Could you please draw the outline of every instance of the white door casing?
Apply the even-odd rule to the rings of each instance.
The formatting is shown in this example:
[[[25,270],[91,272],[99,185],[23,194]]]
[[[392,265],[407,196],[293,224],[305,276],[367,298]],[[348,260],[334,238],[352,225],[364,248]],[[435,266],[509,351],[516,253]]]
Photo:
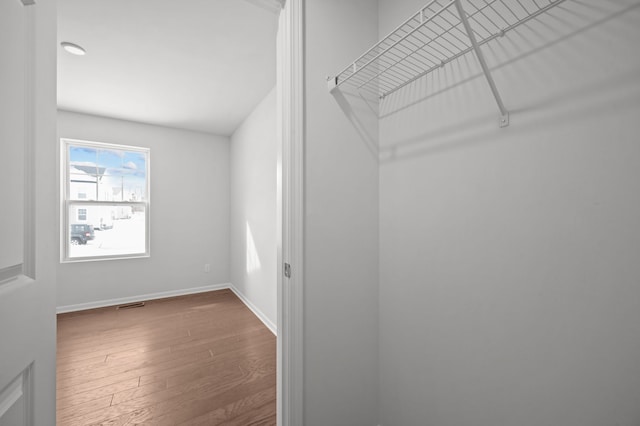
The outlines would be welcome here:
[[[278,426],[295,426],[303,424],[303,239],[303,165],[304,155],[303,136],[304,132],[303,109],[303,37],[302,24],[303,0],[286,0],[280,13],[278,29],[277,63],[278,131],[279,148],[278,153],[278,264],[278,395]],[[284,264],[290,265],[290,275],[285,277]]]
[[[38,230],[48,222],[39,220],[47,215],[36,210],[37,201],[36,184],[53,181],[54,169],[50,166],[42,167],[43,175],[38,176],[36,172],[38,166],[49,160],[46,156],[55,152],[47,148],[38,153],[43,142],[55,141],[55,98],[55,55],[50,42],[42,44],[41,40],[55,38],[55,3],[51,0],[43,0],[45,13],[41,14],[32,0],[1,0],[0,6],[0,296],[0,426],[55,425],[55,292],[53,270],[47,262],[51,255],[40,256],[51,251],[51,234],[45,230],[37,240]],[[46,195],[41,204],[42,208],[53,207]],[[52,193],[48,188],[43,188],[41,193]],[[43,66],[39,71],[36,64]]]

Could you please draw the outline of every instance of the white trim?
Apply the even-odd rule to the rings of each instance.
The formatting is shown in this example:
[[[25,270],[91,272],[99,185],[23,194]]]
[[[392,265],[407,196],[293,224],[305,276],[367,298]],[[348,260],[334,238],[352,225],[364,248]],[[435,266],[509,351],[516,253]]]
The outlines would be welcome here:
[[[208,292],[227,289],[231,290],[247,307],[256,316],[277,337],[277,326],[258,308],[236,287],[230,283],[224,283],[199,287],[147,294],[85,303],[72,305],[60,306],[56,308],[56,312],[59,314],[120,305],[138,302],[155,300],[160,299]]]
[[[23,265],[22,270],[25,275],[34,279],[36,266],[35,257],[36,201],[35,197],[36,191],[35,177],[36,173],[35,158],[36,110],[35,106],[36,100],[36,47],[35,36],[36,32],[35,25],[35,2],[22,0],[25,7],[25,41],[27,49],[25,54],[24,127],[24,200],[23,205],[24,211],[23,234]]]
[[[1,285],[8,281],[13,280],[23,274],[23,264],[20,264],[0,269],[0,285]]]
[[[268,329],[277,337],[277,326],[256,306],[236,287],[232,284],[230,284],[229,288],[254,314],[255,316],[259,318]]]
[[[24,373],[22,373],[0,393],[0,418],[2,418],[6,413],[24,394]]]
[[[304,133],[303,9],[305,0],[287,0],[281,15],[279,29],[279,71],[278,76],[281,105],[282,175],[282,244],[278,270],[278,381],[278,426],[298,426],[304,424],[303,373],[303,333],[304,327],[303,300],[303,249]],[[287,278],[283,276],[283,263],[291,264],[291,277]]]
[[[282,331],[283,323],[283,282],[284,278],[283,243],[283,207],[283,159],[282,155],[284,128],[284,100],[285,92],[284,85],[285,77],[284,68],[286,44],[285,11],[283,10],[278,16],[277,47],[276,100],[276,124],[277,155],[276,178],[277,183],[276,206],[277,285],[277,300],[276,307],[277,311],[276,320],[278,329]],[[277,382],[276,386],[277,416],[277,426],[283,426],[282,415],[284,407],[288,405],[288,400],[285,404],[283,394],[284,356],[283,352],[282,337],[277,336]]]
[[[33,392],[32,377],[33,363],[28,366],[8,385],[0,392],[0,420],[22,397],[23,401],[23,409],[24,415],[22,424],[27,425],[32,425],[33,409]]]
[[[231,283],[225,283],[221,284],[211,285],[206,286],[184,289],[161,292],[113,299],[104,300],[73,305],[59,306],[55,309],[58,314],[112,306],[137,302],[153,300],[200,293],[225,289],[231,289]]]
[[[61,195],[60,226],[60,263],[67,263],[110,260],[120,260],[136,258],[147,258],[151,256],[150,250],[151,246],[150,236],[151,232],[150,214],[151,206],[151,149],[147,147],[117,144],[62,137],[59,141],[61,171],[60,176]],[[71,200],[69,168],[71,160],[69,155],[71,146],[90,147],[98,149],[111,149],[120,151],[135,152],[145,155],[145,171],[146,191],[144,201],[99,201],[96,186],[96,199],[91,201]],[[69,217],[69,210],[72,205],[87,205],[91,206],[106,205],[123,205],[130,206],[135,205],[144,206],[145,212],[145,252],[110,255],[101,255],[82,257],[70,257],[70,226],[72,222]]]

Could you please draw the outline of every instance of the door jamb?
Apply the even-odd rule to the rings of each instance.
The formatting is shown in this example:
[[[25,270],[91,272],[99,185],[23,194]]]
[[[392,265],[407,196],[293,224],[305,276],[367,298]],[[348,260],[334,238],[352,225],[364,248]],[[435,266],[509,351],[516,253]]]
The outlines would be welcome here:
[[[281,228],[278,251],[278,313],[277,409],[279,426],[298,426],[303,424],[303,333],[304,327],[303,304],[303,263],[304,142],[303,13],[304,0],[285,0],[279,17],[278,52],[278,139],[281,144],[278,155],[278,224]],[[290,265],[290,275],[285,277],[284,263]]]

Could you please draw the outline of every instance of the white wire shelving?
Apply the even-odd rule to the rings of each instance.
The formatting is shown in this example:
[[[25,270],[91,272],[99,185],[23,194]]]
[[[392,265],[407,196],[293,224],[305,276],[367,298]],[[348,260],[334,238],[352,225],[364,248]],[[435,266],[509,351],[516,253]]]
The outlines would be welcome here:
[[[421,9],[400,25],[393,31],[350,64],[334,77],[330,78],[328,84],[331,91],[343,85],[347,85],[369,96],[375,96],[382,99],[467,53],[474,52],[486,78],[500,111],[499,126],[504,127],[509,124],[509,114],[503,103],[488,66],[480,48],[483,44],[502,36],[507,32],[564,2],[566,0],[432,0]]]

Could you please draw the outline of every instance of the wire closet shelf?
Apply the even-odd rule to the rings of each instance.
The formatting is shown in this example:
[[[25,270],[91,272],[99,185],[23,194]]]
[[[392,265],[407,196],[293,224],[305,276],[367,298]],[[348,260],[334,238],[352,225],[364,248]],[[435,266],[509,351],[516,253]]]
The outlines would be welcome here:
[[[474,51],[477,57],[501,112],[500,126],[508,126],[508,113],[503,104],[480,48],[484,44],[503,35],[514,28],[550,10],[566,0],[432,0],[393,31],[336,75],[329,79],[329,89],[332,90],[343,85],[347,85],[365,94],[382,99],[465,54]]]

